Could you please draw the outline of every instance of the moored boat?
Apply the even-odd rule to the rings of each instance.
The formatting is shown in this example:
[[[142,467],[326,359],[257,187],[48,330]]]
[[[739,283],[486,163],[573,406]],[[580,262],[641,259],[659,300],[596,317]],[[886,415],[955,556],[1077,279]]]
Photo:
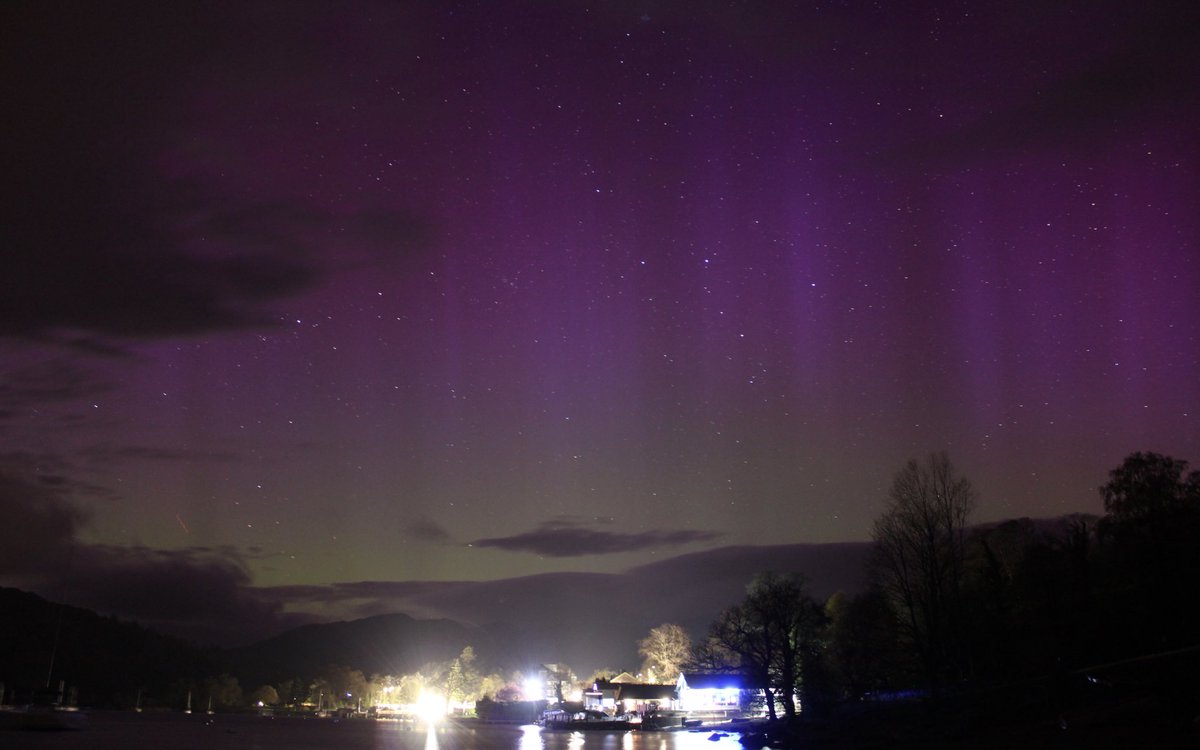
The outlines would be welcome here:
[[[72,730],[83,729],[87,722],[87,713],[72,706],[62,705],[54,691],[47,690],[38,692],[33,703],[19,706],[6,707],[0,711],[0,729],[25,730]]]
[[[634,728],[634,723],[624,717],[611,716],[602,712],[591,710],[569,711],[558,709],[552,709],[543,713],[540,723],[544,729],[558,731],[609,731],[613,732],[626,731]]]

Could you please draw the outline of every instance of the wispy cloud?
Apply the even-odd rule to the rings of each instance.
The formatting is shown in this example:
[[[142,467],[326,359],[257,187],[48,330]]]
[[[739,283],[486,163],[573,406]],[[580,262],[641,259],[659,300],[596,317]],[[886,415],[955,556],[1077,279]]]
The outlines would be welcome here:
[[[410,521],[406,526],[406,530],[409,535],[420,541],[446,544],[452,542],[452,537],[446,529],[429,518],[424,516],[420,516]]]
[[[14,415],[41,404],[77,401],[94,397],[112,390],[114,384],[94,372],[58,358],[54,358],[0,370],[0,420],[5,415]]]
[[[605,531],[587,527],[574,521],[550,521],[531,531],[506,537],[481,538],[470,542],[471,546],[530,552],[551,557],[572,557],[664,548],[717,540],[724,536],[723,532],[685,529],[669,530],[655,529],[632,533]]]
[[[93,446],[79,451],[79,455],[93,463],[109,463],[126,460],[155,461],[210,462],[218,462],[236,460],[238,454],[230,451],[213,451],[179,450],[152,446],[130,445],[113,445],[103,444]]]

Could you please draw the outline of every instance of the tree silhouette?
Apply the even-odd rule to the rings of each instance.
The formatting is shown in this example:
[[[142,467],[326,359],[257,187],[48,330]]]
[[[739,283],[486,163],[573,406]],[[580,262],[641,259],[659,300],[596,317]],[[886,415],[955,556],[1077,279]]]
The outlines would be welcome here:
[[[974,506],[976,493],[970,481],[957,475],[946,453],[933,453],[922,463],[912,459],[895,475],[884,514],[876,520],[873,535],[875,546],[874,562],[881,584],[899,611],[901,630],[911,643],[924,668],[929,687],[936,693],[943,681],[961,666],[961,589],[964,570],[966,521]]]
[[[748,588],[747,596],[740,604],[727,608],[713,625],[709,636],[717,652],[724,650],[737,656],[740,668],[765,692],[770,719],[776,719],[775,701],[782,703],[787,718],[796,716],[795,693],[803,690],[803,678],[817,655],[817,642],[825,623],[823,609],[805,592],[805,581],[802,577],[769,572],[758,575]]]
[[[1120,603],[1119,616],[1127,620],[1125,627],[1136,648],[1145,651],[1195,643],[1194,621],[1200,614],[1200,594],[1196,591],[1200,568],[1200,472],[1187,473],[1188,462],[1152,452],[1130,454],[1109,475],[1109,481],[1099,489],[1107,512],[1101,527],[1112,598]]]
[[[1128,526],[1146,526],[1151,533],[1174,521],[1180,514],[1191,512],[1200,500],[1200,470],[1185,476],[1189,462],[1150,452],[1137,452],[1125,458],[1121,465],[1110,472],[1109,481],[1100,488],[1105,508],[1111,522]]]

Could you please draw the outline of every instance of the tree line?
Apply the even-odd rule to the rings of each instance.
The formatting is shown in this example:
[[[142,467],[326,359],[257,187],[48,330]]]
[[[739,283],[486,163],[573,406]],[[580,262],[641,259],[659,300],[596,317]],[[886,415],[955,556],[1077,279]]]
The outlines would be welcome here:
[[[867,587],[855,594],[837,593],[822,602],[811,596],[804,576],[764,572],[751,582],[743,599],[720,612],[703,638],[694,645],[683,627],[668,623],[654,629],[638,644],[645,681],[671,682],[684,669],[741,671],[766,697],[764,708],[772,718],[817,714],[835,705],[908,696],[940,697],[974,688],[1060,678],[1082,669],[1198,647],[1200,633],[1200,473],[1181,460],[1154,453],[1134,453],[1112,470],[1101,488],[1103,516],[1077,514],[1051,520],[1021,519],[971,526],[979,493],[942,452],[909,462],[895,473],[882,513],[875,521]],[[78,622],[80,654],[64,648],[59,661],[84,677],[90,693],[79,697],[90,705],[182,707],[190,695],[195,708],[235,709],[263,705],[360,709],[380,703],[415,704],[423,689],[436,690],[453,703],[520,700],[522,676],[483,670],[469,645],[453,660],[428,664],[409,675],[377,675],[336,664],[303,676],[272,675],[270,684],[243,687],[235,676],[220,671],[218,654],[192,649],[139,628],[67,608],[67,616],[33,596],[8,590],[2,592],[11,611],[29,611],[21,620]],[[141,661],[122,670],[107,662],[92,664],[97,653],[128,654],[131,642]],[[34,674],[36,665],[11,657],[10,672]],[[599,669],[586,684],[614,673]],[[83,640],[89,632],[105,644]]]
[[[970,480],[958,474],[946,453],[910,461],[895,474],[883,513],[875,520],[868,587],[856,594],[837,593],[822,604],[808,593],[804,576],[761,573],[749,586],[744,600],[722,611],[703,640],[691,648],[686,668],[739,670],[764,692],[769,716],[795,717],[798,699],[807,713],[846,703],[920,696],[936,701],[945,694],[1030,680],[1053,681],[1092,666],[1197,647],[1200,601],[1200,474],[1184,461],[1154,453],[1133,453],[1111,471],[1100,491],[1106,513],[1100,517],[1078,514],[1051,520],[1024,519],[970,526],[978,495]]]
[[[376,705],[416,705],[424,693],[436,693],[452,706],[475,701],[485,697],[515,700],[521,695],[521,676],[518,672],[507,676],[479,670],[473,646],[466,646],[456,658],[443,662],[429,662],[414,673],[365,675],[361,670],[342,665],[329,665],[312,675],[291,677],[245,691],[236,676],[225,674],[200,680],[180,680],[171,685],[165,698],[168,706],[182,705],[190,693],[195,701],[211,701],[213,708],[221,710],[238,710],[262,706],[309,711],[318,709],[363,712]]]

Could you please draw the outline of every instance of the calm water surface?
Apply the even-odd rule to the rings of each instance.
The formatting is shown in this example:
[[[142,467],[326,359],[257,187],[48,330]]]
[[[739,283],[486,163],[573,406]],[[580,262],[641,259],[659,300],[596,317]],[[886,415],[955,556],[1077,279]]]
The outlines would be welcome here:
[[[392,722],[219,715],[148,714],[91,711],[88,728],[75,732],[0,731],[0,748],[18,750],[29,748],[100,750],[159,748],[166,750],[438,750],[743,750],[734,734],[710,740],[711,732],[654,732],[590,733],[543,732],[537,727],[439,725],[433,728]]]

